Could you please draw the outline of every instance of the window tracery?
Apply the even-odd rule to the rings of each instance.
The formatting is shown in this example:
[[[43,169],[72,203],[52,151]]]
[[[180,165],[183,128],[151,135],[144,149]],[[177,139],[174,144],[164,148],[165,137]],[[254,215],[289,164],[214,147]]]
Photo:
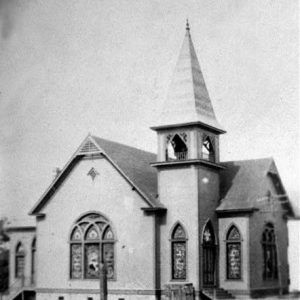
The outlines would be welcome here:
[[[226,239],[226,247],[227,269],[227,279],[241,279],[241,237],[240,233],[238,229],[235,225],[232,225],[228,231]]]
[[[183,228],[180,224],[177,224],[173,230],[171,237],[171,241],[172,261],[172,279],[179,280],[186,280],[187,264],[186,259],[187,255],[187,251],[186,247],[187,239],[186,234]]]
[[[93,213],[80,218],[73,227],[70,237],[70,250],[71,254],[70,273],[71,278],[76,279],[92,279],[99,278],[100,266],[101,262],[105,264],[107,272],[107,279],[114,279],[114,241],[115,243],[114,235],[108,220],[99,214]]]
[[[277,255],[276,246],[276,242],[273,223],[272,225],[271,223],[266,224],[266,225],[262,235],[263,258],[264,265],[263,268],[263,279],[277,279],[278,277]]]

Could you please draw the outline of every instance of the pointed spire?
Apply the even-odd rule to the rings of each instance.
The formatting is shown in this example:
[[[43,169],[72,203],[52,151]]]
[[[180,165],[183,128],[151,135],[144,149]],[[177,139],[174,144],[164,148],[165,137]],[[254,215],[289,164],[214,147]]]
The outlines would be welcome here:
[[[216,118],[203,76],[192,41],[190,33],[190,27],[187,19],[186,26],[186,34],[182,45],[169,90],[162,113],[160,122],[162,127],[163,126],[190,123],[197,123],[214,128],[221,132],[224,132]]]
[[[190,30],[189,22],[187,18],[186,20],[186,31],[189,32]]]

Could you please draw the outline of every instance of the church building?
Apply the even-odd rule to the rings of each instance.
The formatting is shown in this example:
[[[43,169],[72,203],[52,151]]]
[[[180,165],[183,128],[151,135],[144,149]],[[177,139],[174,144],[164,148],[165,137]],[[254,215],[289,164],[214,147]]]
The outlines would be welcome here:
[[[105,267],[107,280],[108,300],[201,299],[244,299],[262,295],[287,293],[289,288],[289,268],[287,256],[288,243],[287,218],[293,212],[275,164],[272,158],[238,161],[220,162],[219,139],[226,133],[217,120],[192,41],[188,23],[185,36],[161,116],[151,129],[157,133],[157,154],[151,153],[89,134],[31,210],[29,214],[37,219],[34,226],[8,228],[11,240],[10,267],[10,286],[14,283],[9,299],[17,299],[22,293],[27,299],[48,300],[99,300],[101,291],[99,281],[100,271]]]

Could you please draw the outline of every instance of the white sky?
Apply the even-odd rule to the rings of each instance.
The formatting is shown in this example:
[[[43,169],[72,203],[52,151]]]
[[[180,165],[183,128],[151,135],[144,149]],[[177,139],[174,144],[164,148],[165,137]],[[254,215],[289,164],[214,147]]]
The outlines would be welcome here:
[[[24,216],[38,199],[52,180],[55,167],[62,167],[88,133],[156,152],[156,135],[148,128],[155,125],[164,100],[185,32],[185,18],[189,17],[193,41],[218,120],[228,133],[221,137],[221,160],[230,160],[273,156],[288,192],[295,206],[299,195],[299,153],[298,54],[298,1],[260,0],[233,0],[225,1],[199,0],[195,1],[181,0],[111,0],[77,1],[0,0],[0,156],[1,174],[0,191],[1,215],[11,216]]]

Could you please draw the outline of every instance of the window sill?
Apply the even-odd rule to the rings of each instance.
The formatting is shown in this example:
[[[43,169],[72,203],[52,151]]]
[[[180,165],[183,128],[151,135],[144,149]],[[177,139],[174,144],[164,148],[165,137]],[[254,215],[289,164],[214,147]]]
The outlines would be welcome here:
[[[239,279],[225,279],[226,282],[230,282],[231,281],[236,282],[240,281],[241,282],[245,281],[241,278],[237,278]]]
[[[170,279],[170,282],[174,283],[179,282],[177,283],[182,283],[187,282],[187,279]]]
[[[101,279],[99,278],[69,278],[69,281],[83,281],[85,282],[90,281],[92,282],[97,281],[97,282]],[[115,278],[112,279],[107,279],[108,282],[112,282],[111,281],[113,282],[118,280]]]

